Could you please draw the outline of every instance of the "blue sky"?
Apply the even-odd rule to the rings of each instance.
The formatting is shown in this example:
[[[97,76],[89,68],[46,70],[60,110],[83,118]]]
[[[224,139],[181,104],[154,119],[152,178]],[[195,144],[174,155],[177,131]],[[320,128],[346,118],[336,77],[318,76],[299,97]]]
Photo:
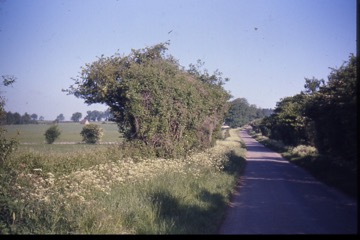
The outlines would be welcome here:
[[[94,61],[101,55],[110,56],[117,52],[128,54],[133,49],[142,48],[170,40],[168,53],[174,56],[184,68],[200,59],[205,62],[205,68],[212,72],[218,69],[231,80],[224,86],[235,98],[246,98],[249,103],[264,108],[274,108],[281,98],[294,95],[303,90],[304,78],[327,78],[330,72],[329,67],[340,67],[348,58],[351,53],[356,53],[356,0],[350,0],[50,0],[0,0],[0,75],[13,75],[18,79],[14,86],[0,89],[6,100],[5,110],[20,113],[35,113],[51,121],[62,112],[68,121],[74,112],[82,112],[84,117],[88,110],[106,110],[106,105],[85,105],[82,100],[65,94],[60,90],[69,87],[84,65]]]

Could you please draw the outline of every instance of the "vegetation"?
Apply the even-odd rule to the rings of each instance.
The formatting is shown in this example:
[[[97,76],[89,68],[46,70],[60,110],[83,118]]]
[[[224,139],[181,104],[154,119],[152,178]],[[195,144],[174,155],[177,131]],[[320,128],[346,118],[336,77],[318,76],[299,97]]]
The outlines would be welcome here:
[[[288,145],[295,146],[300,144],[314,146],[322,155],[329,156],[333,159],[340,165],[351,165],[352,168],[356,168],[357,152],[357,140],[356,135],[357,131],[356,76],[356,57],[352,54],[346,63],[338,69],[332,69],[326,84],[323,80],[311,79],[306,79],[305,87],[305,91],[292,97],[288,97],[283,99],[278,103],[273,115],[266,117],[262,122],[254,122],[252,125],[256,131],[261,131],[264,135],[276,140],[280,140]]]
[[[113,116],[119,127],[120,131],[130,144],[142,149],[145,155],[147,150],[159,157],[173,157],[185,155],[194,150],[207,148],[213,146],[227,110],[227,101],[230,96],[221,86],[229,79],[223,79],[219,70],[210,75],[207,70],[201,70],[203,64],[200,60],[196,65],[191,64],[187,71],[171,56],[164,56],[167,49],[167,42],[143,49],[133,51],[127,56],[116,55],[109,57],[102,56],[96,61],[90,64],[86,64],[78,78],[74,79],[75,84],[65,91],[85,100],[85,104],[104,103],[108,105]]]
[[[84,125],[79,123],[69,122],[56,124],[61,132],[61,142],[55,141],[52,146],[48,146],[48,144],[44,144],[44,132],[54,123],[40,124],[12,125],[4,125],[3,128],[7,131],[4,133],[6,138],[12,138],[16,137],[20,143],[20,147],[26,147],[24,146],[33,147],[37,146],[40,148],[45,148],[43,149],[52,148],[56,148],[60,144],[76,144],[77,146],[82,143],[82,137],[80,134]],[[103,136],[100,143],[119,143],[123,142],[121,134],[117,131],[118,129],[116,124],[112,122],[98,123],[99,122],[93,123],[94,124],[98,124],[103,130]]]
[[[230,104],[228,112],[225,119],[225,124],[233,128],[240,127],[241,127],[249,123],[255,119],[260,119],[266,116],[268,116],[272,113],[272,109],[265,109],[257,108],[256,105],[250,104],[248,102],[245,98],[238,98],[230,102]]]
[[[89,120],[90,121],[101,121],[104,117],[105,121],[107,121],[112,118],[111,115],[110,110],[108,109],[104,112],[96,110],[92,111],[87,111],[87,114],[85,118]]]
[[[82,113],[80,112],[77,112],[73,113],[73,114],[71,118],[71,120],[75,122],[79,122],[82,117]]]
[[[0,166],[6,162],[12,152],[15,151],[18,145],[18,141],[14,138],[6,138],[5,133],[6,135],[6,129],[0,127]],[[2,85],[7,86],[11,85],[16,82],[16,78],[13,76],[2,76],[3,80]],[[0,95],[0,122],[5,118],[6,113],[4,109],[5,103],[5,102],[4,98]],[[0,94],[3,92],[1,91],[0,90]]]
[[[0,233],[5,234],[215,234],[223,216],[238,176],[245,163],[243,157],[246,150],[241,148],[237,130],[231,129],[229,138],[217,141],[216,145],[203,152],[189,155],[188,157],[169,160],[160,158],[154,159],[139,158],[133,159],[122,155],[122,150],[116,147],[104,148],[94,151],[90,149],[69,153],[49,153],[19,150],[12,155],[10,161],[2,165],[1,179],[0,216]]]
[[[65,117],[62,113],[60,114],[56,117],[55,121],[60,122],[65,120]]]
[[[61,133],[57,125],[52,125],[54,126],[50,126],[46,131],[44,135],[45,135],[46,142],[49,144],[52,144],[61,134]]]
[[[92,144],[98,143],[103,135],[103,129],[98,126],[100,125],[92,124],[87,124],[89,125],[85,125],[80,133],[83,138],[83,141],[87,143]]]
[[[327,82],[315,78],[309,79],[305,79],[305,91],[291,97],[287,97],[278,102],[273,114],[261,120],[253,121],[251,124],[255,132],[266,136],[266,138],[262,137],[261,141],[275,148],[279,151],[284,152],[284,155],[290,159],[297,160],[296,163],[307,168],[316,176],[324,181],[336,186],[340,188],[353,196],[357,195],[356,185],[357,165],[357,112],[356,71],[357,57],[350,55],[349,60],[337,69],[332,68]],[[313,155],[299,156],[299,148],[304,148],[313,153]]]
[[[4,115],[0,122],[4,125],[7,124],[7,125],[14,124],[18,125],[25,124],[36,124],[37,122],[37,115],[35,114],[30,115],[27,113],[26,113],[23,115],[22,115],[17,112],[13,113],[10,110],[9,112],[3,111],[3,115]]]
[[[358,194],[357,173],[355,169],[345,165],[340,165],[330,156],[321,155],[315,147],[307,145],[299,145],[295,147],[286,145],[282,141],[271,139],[253,130],[250,133],[257,141],[271,149],[280,153],[291,162],[306,169],[308,171],[317,179],[331,186],[356,199]]]

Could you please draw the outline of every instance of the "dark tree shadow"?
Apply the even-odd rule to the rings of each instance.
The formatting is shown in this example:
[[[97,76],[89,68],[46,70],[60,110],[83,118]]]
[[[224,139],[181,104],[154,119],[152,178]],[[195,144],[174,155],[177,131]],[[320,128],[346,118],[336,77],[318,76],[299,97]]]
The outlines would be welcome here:
[[[167,191],[159,191],[151,194],[153,207],[158,213],[157,224],[161,224],[164,222],[173,223],[173,226],[164,234],[215,234],[219,223],[212,220],[215,218],[219,218],[222,214],[226,205],[226,202],[224,198],[221,194],[211,193],[206,190],[202,190],[198,196],[198,199],[204,203],[202,207],[183,203],[177,198]]]

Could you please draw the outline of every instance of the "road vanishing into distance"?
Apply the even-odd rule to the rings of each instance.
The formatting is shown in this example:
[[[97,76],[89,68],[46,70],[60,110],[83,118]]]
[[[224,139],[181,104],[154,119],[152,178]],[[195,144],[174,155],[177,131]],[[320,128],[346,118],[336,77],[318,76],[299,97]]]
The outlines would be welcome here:
[[[357,234],[358,221],[357,201],[330,187],[318,181],[303,169],[285,160],[281,155],[266,148],[242,130],[240,136],[246,145],[247,149],[246,159],[247,165],[236,189],[222,224],[219,230],[219,234]]]

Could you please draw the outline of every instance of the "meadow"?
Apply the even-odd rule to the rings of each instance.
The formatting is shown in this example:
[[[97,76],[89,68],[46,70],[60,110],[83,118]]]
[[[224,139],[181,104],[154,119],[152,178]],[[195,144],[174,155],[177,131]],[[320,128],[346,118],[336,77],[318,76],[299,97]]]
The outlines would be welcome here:
[[[6,125],[2,126],[7,130],[6,136],[7,138],[14,137],[18,138],[19,142],[22,144],[46,144],[44,133],[52,124],[25,124],[23,125]],[[71,122],[73,123],[61,123],[57,124],[61,132],[61,134],[54,144],[67,144],[82,143],[82,138],[80,134],[81,131],[84,126],[83,124],[77,123]],[[122,142],[121,136],[115,123],[111,123],[91,122],[97,124],[103,129],[104,134],[102,138],[100,143],[105,143],[112,142],[117,143]]]
[[[139,157],[135,158],[126,157],[117,145],[101,144],[94,145],[84,144],[45,144],[43,134],[49,126],[34,125],[28,126],[6,126],[8,136],[16,135],[16,128],[20,127],[20,146],[1,167],[0,177],[2,181],[0,199],[0,233],[5,234],[213,234],[217,232],[239,175],[245,167],[245,149],[241,147],[241,140],[238,135],[239,129],[231,129],[225,139],[217,141],[216,146],[201,152],[194,152],[185,157],[176,159],[146,158]],[[58,125],[62,131],[61,140],[55,141],[81,142],[80,132],[83,125],[65,123]],[[121,142],[115,125],[100,124],[104,129],[104,136],[102,142]]]

